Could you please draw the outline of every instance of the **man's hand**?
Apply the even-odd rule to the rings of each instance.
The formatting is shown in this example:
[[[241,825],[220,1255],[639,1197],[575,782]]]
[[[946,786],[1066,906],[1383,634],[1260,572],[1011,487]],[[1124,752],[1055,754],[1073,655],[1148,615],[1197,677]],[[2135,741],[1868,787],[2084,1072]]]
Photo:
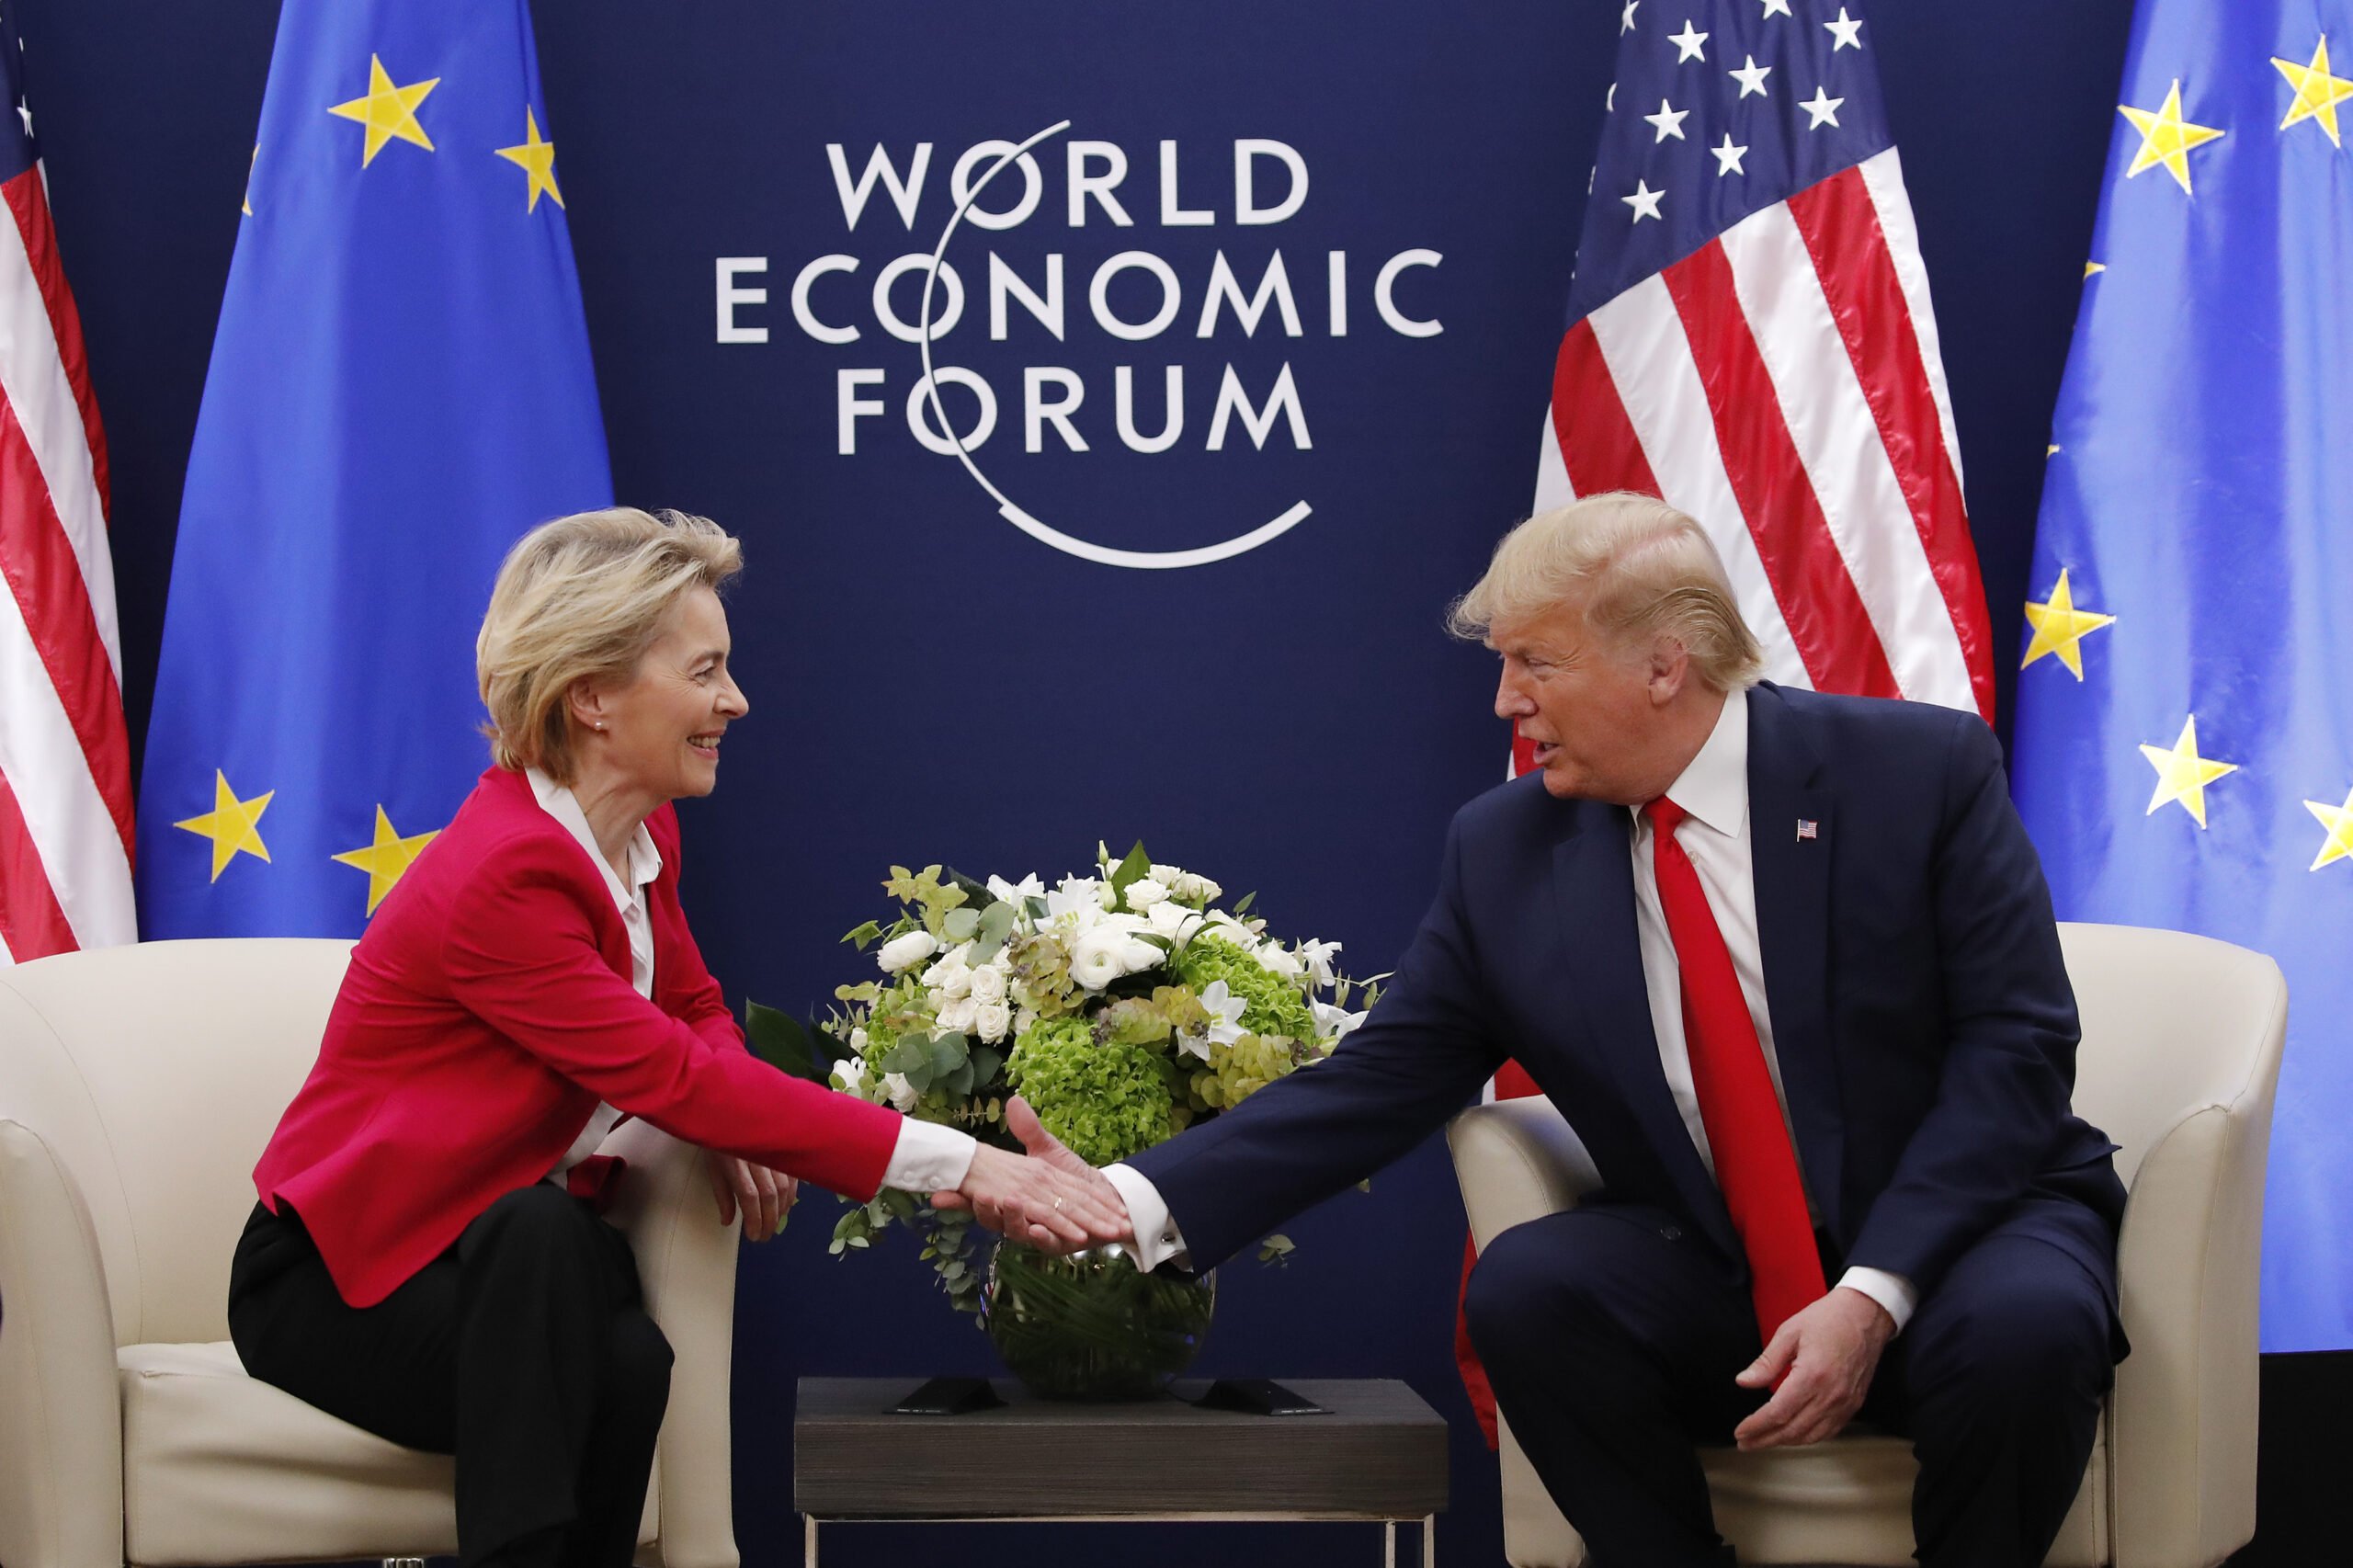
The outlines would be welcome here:
[[[798,1178],[714,1151],[705,1150],[705,1160],[717,1202],[720,1222],[723,1225],[733,1223],[739,1205],[744,1217],[744,1234],[748,1241],[762,1242],[778,1234],[797,1199]]]
[[[1759,1358],[1734,1379],[1743,1388],[1760,1389],[1779,1385],[1770,1399],[1735,1429],[1734,1438],[1742,1450],[1813,1444],[1836,1435],[1851,1421],[1867,1393],[1881,1354],[1895,1330],[1893,1320],[1879,1303],[1858,1290],[1839,1287],[1785,1321]]]
[[[1028,1150],[1028,1156],[1014,1155],[984,1144],[978,1147],[961,1188],[930,1195],[935,1209],[970,1210],[983,1225],[1043,1251],[1062,1254],[1106,1243],[1132,1241],[1132,1230],[1124,1201],[1111,1183],[1045,1130],[1025,1100],[1017,1096],[1006,1103],[1007,1125]]]

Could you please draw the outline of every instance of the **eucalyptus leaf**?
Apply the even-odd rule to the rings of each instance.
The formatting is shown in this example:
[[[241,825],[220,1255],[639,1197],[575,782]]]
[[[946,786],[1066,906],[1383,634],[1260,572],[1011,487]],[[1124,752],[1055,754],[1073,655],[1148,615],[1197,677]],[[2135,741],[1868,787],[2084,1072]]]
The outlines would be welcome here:
[[[901,1040],[883,1054],[877,1064],[880,1071],[909,1074],[927,1064],[929,1058],[928,1043],[919,1034]]]
[[[1011,904],[998,902],[990,904],[981,913],[972,939],[972,949],[967,962],[976,966],[987,963],[997,955],[1012,930],[1016,916]]]
[[[984,1086],[995,1078],[1004,1062],[1003,1053],[995,1049],[985,1046],[976,1046],[972,1050],[971,1062],[973,1068],[975,1087]]]
[[[961,907],[949,911],[941,919],[941,930],[950,943],[960,943],[972,937],[980,921],[980,912],[968,907]]]
[[[1245,915],[1256,899],[1256,892],[1245,895],[1233,908],[1231,913],[1238,919]]]

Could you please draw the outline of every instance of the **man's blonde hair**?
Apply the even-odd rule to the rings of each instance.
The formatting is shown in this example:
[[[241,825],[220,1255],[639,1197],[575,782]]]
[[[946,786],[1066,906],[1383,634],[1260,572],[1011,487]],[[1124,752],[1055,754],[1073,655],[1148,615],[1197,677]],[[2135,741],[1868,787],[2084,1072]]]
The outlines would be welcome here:
[[[618,507],[560,517],[532,529],[511,549],[500,569],[477,642],[477,671],[494,760],[508,770],[538,767],[560,782],[571,783],[574,766],[566,694],[579,679],[627,679],[654,641],[664,617],[681,596],[698,586],[717,590],[742,569],[741,545],[709,518],[675,512]]]
[[[1464,640],[1485,641],[1495,627],[1513,627],[1548,613],[1574,594],[1585,594],[1587,625],[1620,648],[1640,647],[1660,633],[1681,642],[1700,681],[1718,692],[1750,687],[1762,675],[1762,651],[1741,617],[1719,555],[1697,521],[1654,497],[1621,491],[1594,494],[1520,522],[1500,540],[1485,574],[1448,611],[1449,631]]]

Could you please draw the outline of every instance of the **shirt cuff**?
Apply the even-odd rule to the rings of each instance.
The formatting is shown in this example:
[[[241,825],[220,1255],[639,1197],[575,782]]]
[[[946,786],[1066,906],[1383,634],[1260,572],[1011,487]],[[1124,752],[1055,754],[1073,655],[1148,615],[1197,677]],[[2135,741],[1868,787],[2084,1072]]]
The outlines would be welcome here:
[[[882,1179],[882,1186],[918,1194],[956,1190],[964,1180],[977,1148],[975,1139],[961,1131],[905,1116]]]
[[[1854,1290],[1867,1296],[1881,1306],[1893,1320],[1895,1333],[1901,1334],[1916,1307],[1918,1292],[1911,1281],[1897,1274],[1863,1267],[1850,1267],[1838,1282],[1839,1287]]]
[[[1165,1261],[1174,1260],[1183,1267],[1188,1250],[1172,1218],[1165,1201],[1150,1180],[1126,1164],[1115,1164],[1103,1169],[1103,1174],[1120,1194],[1127,1209],[1134,1238],[1133,1256],[1139,1270],[1149,1273]]]

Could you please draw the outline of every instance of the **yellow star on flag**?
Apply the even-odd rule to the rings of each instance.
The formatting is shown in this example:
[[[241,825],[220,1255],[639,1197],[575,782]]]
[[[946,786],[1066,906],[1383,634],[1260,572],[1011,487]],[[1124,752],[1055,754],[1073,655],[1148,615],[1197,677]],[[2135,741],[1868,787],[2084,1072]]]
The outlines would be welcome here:
[[[2204,796],[2205,786],[2238,768],[2238,765],[2204,758],[2198,754],[2194,714],[2186,717],[2185,725],[2171,749],[2143,744],[2139,748],[2158,774],[2158,782],[2145,814],[2152,814],[2168,801],[2179,801],[2203,829],[2207,824]]]
[[[2177,77],[2160,108],[2154,112],[2128,106],[2120,106],[2120,110],[2142,135],[2142,144],[2127,171],[2128,179],[2161,164],[2187,194],[2192,191],[2187,153],[2192,149],[2224,136],[2223,131],[2186,122],[2181,119],[2180,86]]]
[[[565,204],[552,175],[555,150],[552,143],[542,141],[532,109],[527,104],[527,142],[522,145],[495,149],[496,154],[522,167],[529,176],[529,198],[526,213],[535,211],[538,200],[544,192],[561,209]]]
[[[333,860],[369,872],[369,878],[367,915],[371,915],[426,846],[438,836],[438,830],[407,836],[398,835],[381,803],[375,809],[373,842],[367,846],[332,856]]]
[[[329,113],[362,123],[366,128],[362,167],[366,168],[391,140],[396,137],[432,151],[434,146],[415,118],[415,109],[441,80],[437,77],[404,86],[395,85],[377,56],[371,53],[369,91],[365,96],[331,107]]]
[[[2315,870],[2336,860],[2353,858],[2353,792],[2349,792],[2343,806],[2331,806],[2326,803],[2306,800],[2303,803],[2327,831],[2323,844],[2309,869]]]
[[[2086,280],[2108,269],[2105,264],[2096,261],[2086,261],[2084,271],[2084,279]]]
[[[2295,91],[2296,97],[2279,128],[2283,130],[2308,118],[2319,123],[2334,145],[2342,147],[2336,105],[2353,96],[2353,81],[2332,75],[2325,33],[2320,38],[2313,59],[2308,65],[2300,65],[2290,60],[2272,56],[2271,62]]]
[[[267,862],[271,858],[257,828],[258,820],[273,798],[274,790],[249,800],[240,801],[220,770],[216,769],[215,806],[213,812],[175,823],[174,826],[210,838],[212,846],[210,881],[216,881],[234,857],[240,852],[251,854]]]
[[[2034,633],[2020,666],[2023,670],[2046,654],[2055,654],[2080,682],[2084,677],[2079,643],[2084,636],[2115,622],[2115,616],[2081,611],[2075,608],[2066,569],[2063,570],[2048,600],[2042,603],[2027,602],[2024,614]]]

